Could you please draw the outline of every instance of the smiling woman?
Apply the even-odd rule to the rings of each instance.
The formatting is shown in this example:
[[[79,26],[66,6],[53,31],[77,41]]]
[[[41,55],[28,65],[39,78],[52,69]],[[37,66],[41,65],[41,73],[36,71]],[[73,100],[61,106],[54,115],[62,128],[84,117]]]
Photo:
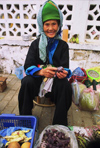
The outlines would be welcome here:
[[[43,95],[43,90],[41,86],[44,82],[44,77],[47,80],[45,84],[49,84],[45,86],[46,87],[47,86],[46,91],[45,95],[49,95],[49,96],[54,103],[55,103],[56,107],[52,124],[56,124],[67,125],[67,113],[71,105],[72,101],[72,89],[70,84],[67,78],[71,77],[71,71],[69,68],[69,48],[67,43],[61,39],[61,29],[63,21],[63,17],[62,13],[57,5],[52,1],[47,0],[42,6],[39,11],[38,14],[37,19],[39,31],[39,35],[37,39],[33,41],[30,47],[25,61],[24,68],[27,76],[22,79],[21,89],[20,89],[18,98],[19,100],[19,111],[21,115],[31,115],[32,113],[33,103],[33,99],[40,94],[40,91]],[[58,67],[59,67],[61,66],[63,70],[61,71],[57,71]],[[49,88],[48,85],[50,86]]]
[[[58,25],[58,21],[56,20],[49,20],[45,22],[44,21],[43,27],[44,33],[45,33],[47,37],[51,38],[55,37],[59,27]]]

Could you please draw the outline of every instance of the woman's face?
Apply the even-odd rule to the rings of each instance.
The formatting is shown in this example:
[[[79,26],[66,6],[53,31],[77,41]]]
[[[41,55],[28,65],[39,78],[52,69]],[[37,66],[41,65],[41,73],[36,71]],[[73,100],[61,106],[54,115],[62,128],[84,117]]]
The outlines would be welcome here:
[[[45,33],[47,37],[51,38],[55,37],[55,36],[57,32],[59,27],[58,24],[57,20],[49,20],[45,22],[44,21],[43,27],[44,33]]]

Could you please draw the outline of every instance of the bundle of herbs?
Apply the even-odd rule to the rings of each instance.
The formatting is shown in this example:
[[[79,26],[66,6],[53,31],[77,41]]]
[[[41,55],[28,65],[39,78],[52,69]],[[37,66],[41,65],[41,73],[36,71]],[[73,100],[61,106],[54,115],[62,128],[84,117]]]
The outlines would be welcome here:
[[[71,148],[70,143],[70,137],[65,136],[65,133],[62,132],[55,129],[50,129],[52,130],[46,130],[43,136],[41,145],[39,145],[41,146],[37,148],[45,148],[43,147],[48,148]]]
[[[78,145],[76,137],[73,130],[72,132],[69,128],[70,127],[68,127],[61,125],[48,125],[41,133],[39,136],[39,137],[34,146],[34,148],[78,148]]]

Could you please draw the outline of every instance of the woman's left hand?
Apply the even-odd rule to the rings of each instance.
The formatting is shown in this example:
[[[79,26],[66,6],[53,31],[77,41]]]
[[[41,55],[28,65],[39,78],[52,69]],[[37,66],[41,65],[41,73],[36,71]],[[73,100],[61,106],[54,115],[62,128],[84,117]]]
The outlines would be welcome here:
[[[66,77],[68,73],[66,70],[61,71],[63,72],[57,72],[56,74],[59,79],[62,79]]]

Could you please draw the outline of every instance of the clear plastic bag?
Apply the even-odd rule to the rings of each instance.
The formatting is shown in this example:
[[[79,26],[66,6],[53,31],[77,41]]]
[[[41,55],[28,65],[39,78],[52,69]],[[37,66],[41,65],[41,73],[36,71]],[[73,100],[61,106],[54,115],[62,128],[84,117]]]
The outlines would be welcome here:
[[[71,83],[73,93],[72,98],[74,103],[77,105],[79,104],[79,99],[83,91],[86,87],[83,83],[79,82],[76,81],[76,82]]]
[[[88,111],[92,111],[99,110],[99,93],[91,88],[87,88],[85,89],[84,89],[82,94],[79,100],[79,105],[80,109]]]
[[[35,145],[34,148],[36,148],[40,146],[42,141],[43,136],[46,131],[46,130],[55,129],[64,133],[66,134],[64,135],[70,137],[70,142],[71,148],[78,148],[78,145],[76,137],[73,131],[69,131],[71,130],[67,127],[62,125],[48,125],[42,132],[40,135],[38,140],[37,140]]]

